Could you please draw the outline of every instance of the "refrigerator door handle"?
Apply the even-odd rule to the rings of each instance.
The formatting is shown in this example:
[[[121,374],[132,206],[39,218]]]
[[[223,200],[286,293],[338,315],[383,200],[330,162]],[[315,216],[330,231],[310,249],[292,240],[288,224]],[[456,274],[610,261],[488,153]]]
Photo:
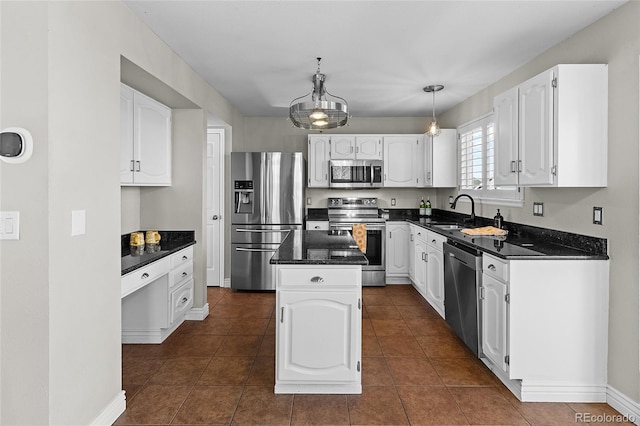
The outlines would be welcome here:
[[[274,252],[277,250],[275,249],[252,249],[242,248],[240,247],[235,249],[236,251],[247,252]]]

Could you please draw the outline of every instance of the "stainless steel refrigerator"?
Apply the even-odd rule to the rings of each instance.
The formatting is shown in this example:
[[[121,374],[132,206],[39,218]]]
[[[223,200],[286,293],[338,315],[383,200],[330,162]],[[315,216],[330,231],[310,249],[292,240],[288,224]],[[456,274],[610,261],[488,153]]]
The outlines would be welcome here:
[[[231,152],[231,243],[231,288],[239,290],[275,290],[273,267],[269,262],[273,254],[290,230],[303,228],[303,203],[305,179],[305,163],[302,153],[258,152]]]

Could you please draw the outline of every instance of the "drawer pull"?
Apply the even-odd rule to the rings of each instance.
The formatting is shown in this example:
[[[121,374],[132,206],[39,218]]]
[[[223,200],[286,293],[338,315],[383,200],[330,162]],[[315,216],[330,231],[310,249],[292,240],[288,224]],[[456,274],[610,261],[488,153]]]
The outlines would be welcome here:
[[[281,307],[281,309],[280,322],[283,323],[284,319],[284,307]]]
[[[184,277],[188,276],[188,273],[187,272],[183,272],[182,275],[182,277]]]
[[[487,268],[488,269],[495,272],[496,271],[496,267],[492,264],[489,264]]]
[[[144,279],[149,278],[149,274],[145,272],[145,273],[142,274],[141,279]]]
[[[183,255],[182,258],[182,260],[186,260],[189,258],[185,255]]]
[[[324,279],[322,277],[318,276],[313,276],[310,281],[314,283],[323,283],[324,281]]]

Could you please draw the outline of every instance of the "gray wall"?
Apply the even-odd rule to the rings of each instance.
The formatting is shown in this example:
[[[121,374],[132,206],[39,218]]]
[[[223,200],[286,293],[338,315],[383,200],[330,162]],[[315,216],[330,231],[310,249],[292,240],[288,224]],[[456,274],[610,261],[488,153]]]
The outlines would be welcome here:
[[[135,17],[121,2],[0,2],[0,127],[24,126],[34,134],[34,155],[23,165],[0,164],[0,209],[21,211],[21,238],[17,241],[0,241],[0,424],[90,424],[121,395],[120,296],[120,266],[121,200],[126,201],[124,226],[135,228],[149,224],[196,229],[199,247],[205,246],[202,211],[184,212],[185,201],[201,210],[203,193],[202,172],[206,119],[210,114],[231,125],[241,126],[242,116]],[[166,199],[136,189],[121,191],[119,181],[120,121],[119,88],[121,77],[121,55],[191,102],[197,109],[178,112],[176,147],[183,148],[176,156],[176,188],[168,190]],[[86,235],[70,236],[71,210],[86,210]],[[202,304],[204,291],[202,248],[196,269],[196,303]],[[140,214],[140,202],[153,213],[162,207],[163,215]]]
[[[609,362],[608,375],[609,384],[635,401],[640,400],[639,364],[639,295],[638,291],[639,201],[639,108],[640,2],[629,2],[606,17],[544,53],[534,60],[485,89],[441,116],[442,126],[453,127],[491,111],[494,96],[559,63],[609,63],[609,95],[608,188],[557,189],[531,188],[525,189],[525,203],[524,208],[484,205],[479,214],[491,217],[499,207],[506,220],[572,232],[608,238],[609,243],[610,265]],[[592,225],[592,206],[604,206],[604,226]],[[544,203],[545,217],[532,217],[532,204],[536,200]],[[441,201],[454,192],[441,190]]]

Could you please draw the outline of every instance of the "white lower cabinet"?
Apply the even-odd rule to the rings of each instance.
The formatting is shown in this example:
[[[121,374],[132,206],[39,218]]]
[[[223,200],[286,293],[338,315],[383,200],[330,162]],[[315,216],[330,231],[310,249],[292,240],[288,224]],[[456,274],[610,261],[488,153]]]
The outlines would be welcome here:
[[[361,266],[328,265],[324,266],[276,265],[276,320],[276,374],[275,393],[361,393],[361,319],[362,315],[361,282]]]
[[[417,226],[414,236],[413,248],[414,268],[414,276],[412,284],[421,295],[426,298],[427,290],[427,249],[426,230]]]
[[[503,262],[488,255],[483,255],[483,270],[488,271],[483,273],[480,297],[481,302],[481,333],[482,339],[481,346],[483,355],[504,373],[508,372],[507,314],[508,310],[508,285],[503,274],[497,271],[507,271],[509,262]]]
[[[506,260],[484,254],[481,296],[481,334],[482,360],[520,400],[534,402],[605,402],[607,395],[608,284],[609,260],[542,259]]]
[[[431,231],[427,231],[427,248],[426,253],[427,263],[426,286],[426,299],[443,319],[445,315],[444,310],[444,264],[442,244],[446,242],[446,238]]]
[[[385,271],[387,283],[408,283],[407,277],[409,273],[409,253],[410,223],[402,221],[391,221],[386,223],[386,232]]]
[[[191,246],[134,271],[122,277],[122,343],[162,343],[185,319],[186,314],[193,306],[194,289],[193,274],[193,247]]]

